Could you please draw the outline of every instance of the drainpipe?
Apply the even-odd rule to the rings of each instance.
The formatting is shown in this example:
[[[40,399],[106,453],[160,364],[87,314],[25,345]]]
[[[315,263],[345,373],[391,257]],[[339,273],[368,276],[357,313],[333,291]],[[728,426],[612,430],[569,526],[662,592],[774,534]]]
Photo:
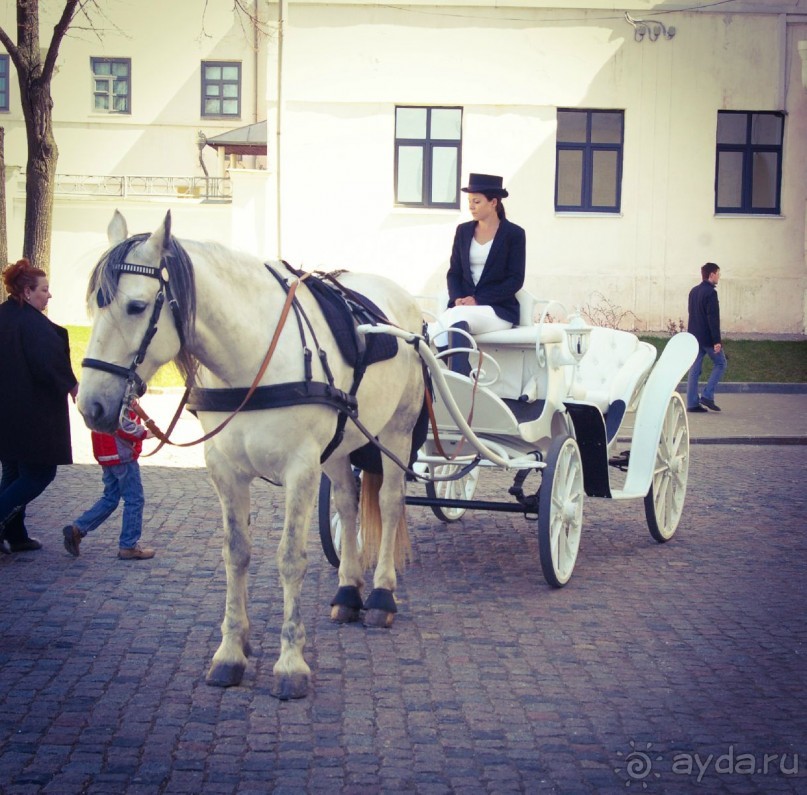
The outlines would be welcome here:
[[[279,0],[278,5],[277,36],[277,62],[276,66],[277,80],[276,133],[276,215],[277,237],[277,259],[282,261],[282,213],[281,209],[282,203],[282,179],[281,168],[282,156],[281,141],[283,96],[282,92],[283,78],[283,52],[285,19],[288,12],[288,0]]]

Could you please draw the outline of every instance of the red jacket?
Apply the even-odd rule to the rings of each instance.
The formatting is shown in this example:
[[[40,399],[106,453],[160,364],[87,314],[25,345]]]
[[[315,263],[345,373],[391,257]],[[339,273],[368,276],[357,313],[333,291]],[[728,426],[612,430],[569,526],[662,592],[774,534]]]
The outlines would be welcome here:
[[[100,433],[93,431],[91,435],[92,441],[93,453],[100,466],[110,466],[124,464],[138,459],[142,449],[142,440],[148,432],[141,425],[141,419],[132,411],[129,417],[139,426],[135,432],[131,434],[119,429],[112,435]]]

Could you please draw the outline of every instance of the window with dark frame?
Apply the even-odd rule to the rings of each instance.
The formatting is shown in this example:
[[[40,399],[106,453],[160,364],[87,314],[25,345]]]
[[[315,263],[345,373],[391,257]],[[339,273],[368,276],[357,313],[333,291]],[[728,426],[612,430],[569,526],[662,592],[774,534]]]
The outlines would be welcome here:
[[[555,209],[559,212],[596,212],[619,213],[621,208],[621,187],[624,133],[624,110],[557,109],[557,120],[555,190]]]
[[[10,106],[9,97],[9,56],[3,53],[0,57],[0,111],[8,111]]]
[[[715,192],[715,214],[780,214],[784,112],[718,111],[717,124]]]
[[[127,114],[131,113],[131,59],[125,58],[116,59],[91,57],[91,64],[93,87],[93,111],[101,113],[114,113]]]
[[[398,106],[395,110],[395,204],[402,206],[458,209],[460,191],[462,121],[462,107],[418,107]]]
[[[215,117],[241,117],[241,66],[240,62],[202,61],[201,112],[202,117],[217,116]]]

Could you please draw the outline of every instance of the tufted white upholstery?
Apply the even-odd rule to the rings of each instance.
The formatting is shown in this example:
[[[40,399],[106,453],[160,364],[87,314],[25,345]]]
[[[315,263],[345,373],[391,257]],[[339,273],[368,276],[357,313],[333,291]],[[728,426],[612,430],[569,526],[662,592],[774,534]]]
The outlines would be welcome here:
[[[630,406],[634,391],[650,370],[656,358],[656,350],[652,345],[642,342],[633,333],[596,327],[592,329],[589,350],[579,364],[575,384],[575,392],[582,388],[580,399],[586,402],[596,404],[605,414],[615,401],[622,400],[626,407]]]

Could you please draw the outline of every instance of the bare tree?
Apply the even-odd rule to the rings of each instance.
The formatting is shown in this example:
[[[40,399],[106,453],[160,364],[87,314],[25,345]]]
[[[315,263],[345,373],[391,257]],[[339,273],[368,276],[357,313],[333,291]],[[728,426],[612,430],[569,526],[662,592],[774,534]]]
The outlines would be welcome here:
[[[17,72],[27,137],[26,198],[23,255],[38,267],[49,270],[54,190],[58,151],[53,132],[51,83],[61,42],[76,17],[86,6],[94,4],[96,0],[64,0],[64,6],[43,58],[40,42],[40,25],[39,0],[17,0],[17,32],[16,43],[1,26],[0,41],[8,52]]]

